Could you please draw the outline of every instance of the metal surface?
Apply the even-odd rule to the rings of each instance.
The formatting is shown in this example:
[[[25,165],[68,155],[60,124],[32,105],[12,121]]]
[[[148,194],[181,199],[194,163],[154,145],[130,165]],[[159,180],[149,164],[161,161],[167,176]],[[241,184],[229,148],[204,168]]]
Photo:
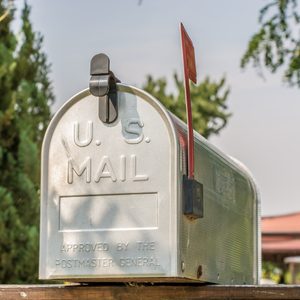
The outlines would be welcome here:
[[[224,154],[194,130],[195,144],[195,179],[203,183],[204,189],[204,218],[191,221],[184,217],[179,220],[180,226],[179,236],[181,261],[185,263],[185,270],[181,276],[196,279],[198,267],[202,265],[202,273],[200,280],[224,284],[254,284],[259,282],[259,263],[258,248],[260,232],[257,221],[260,217],[258,208],[259,198],[256,186],[250,174],[241,164]],[[179,136],[186,137],[186,125],[173,115],[173,120]],[[183,146],[182,148],[183,156],[187,155]]]
[[[168,115],[163,109],[160,103],[129,87],[119,85],[118,97],[119,105],[119,118],[112,124],[106,124],[100,121],[97,114],[97,101],[87,90],[73,97],[56,115],[49,126],[43,145],[43,161],[40,278],[83,278],[152,277],[177,276],[177,226],[176,222],[177,208],[176,166],[176,150],[175,133]]]
[[[97,99],[86,90],[78,94],[63,106],[50,123],[43,143],[42,166],[40,265],[40,279],[64,279],[78,281],[158,281],[181,281],[192,280],[231,284],[257,283],[259,254],[258,201],[256,188],[251,177],[243,167],[218,150],[200,135],[194,132],[195,142],[195,179],[203,184],[204,204],[204,218],[192,220],[183,214],[182,179],[186,172],[186,125],[168,112],[157,100],[141,90],[118,83],[118,100],[119,114],[114,123],[107,124],[98,119]]]

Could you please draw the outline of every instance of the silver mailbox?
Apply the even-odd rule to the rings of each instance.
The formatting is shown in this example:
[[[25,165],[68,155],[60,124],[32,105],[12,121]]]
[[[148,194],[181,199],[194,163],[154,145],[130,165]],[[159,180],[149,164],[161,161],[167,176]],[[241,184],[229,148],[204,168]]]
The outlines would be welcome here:
[[[160,102],[142,90],[122,84],[117,84],[118,118],[110,124],[101,121],[99,117],[99,99],[86,90],[74,96],[57,112],[48,128],[43,144],[42,159],[40,266],[39,274],[41,279],[64,279],[70,281],[183,281],[192,280],[228,284],[256,284],[259,277],[259,205],[257,189],[249,172],[240,164],[217,149],[195,131],[195,178],[203,184],[203,217],[195,219],[188,218],[183,212],[183,176],[186,172],[186,125],[166,110]]]

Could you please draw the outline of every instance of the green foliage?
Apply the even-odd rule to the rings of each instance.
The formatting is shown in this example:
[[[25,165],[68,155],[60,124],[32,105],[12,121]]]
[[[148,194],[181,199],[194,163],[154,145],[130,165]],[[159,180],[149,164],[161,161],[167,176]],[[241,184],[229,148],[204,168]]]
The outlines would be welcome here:
[[[263,261],[262,266],[262,278],[271,280],[274,282],[279,283],[283,283],[279,281],[282,281],[283,271],[279,266],[272,262],[268,261]]]
[[[229,89],[225,85],[225,78],[223,78],[218,82],[212,82],[208,76],[204,81],[196,85],[192,84],[190,89],[191,93],[193,117],[193,128],[206,138],[213,134],[218,134],[222,128],[226,126],[228,118],[230,117],[230,113],[227,112],[227,107],[226,103],[229,92]],[[163,103],[165,107],[182,120],[186,122],[186,113],[184,91],[184,86],[182,81],[178,79],[176,72],[174,78],[178,94],[176,96],[172,93],[167,93],[166,89],[167,85],[166,79],[162,78],[155,80],[150,76],[148,76],[147,81],[142,88],[158,99]]]
[[[271,72],[275,73],[282,65],[285,69],[283,79],[291,85],[296,85],[300,88],[300,38],[299,34],[300,26],[300,15],[298,11],[297,0],[274,0],[263,7],[260,11],[259,22],[261,26],[257,33],[254,34],[250,40],[246,51],[241,61],[241,67],[243,68],[251,62],[254,64],[252,65],[261,71],[263,65]]]
[[[50,105],[54,99],[48,77],[49,67],[46,62],[46,55],[41,51],[42,39],[38,34],[34,33],[29,19],[30,13],[30,7],[25,3],[21,17],[21,32],[17,35],[18,40],[11,30],[12,12],[0,23],[0,134],[0,228],[0,283],[31,283],[37,281],[38,261],[39,197],[39,188],[40,152],[41,140],[50,118]],[[0,16],[6,9],[8,3],[4,0],[0,0]]]

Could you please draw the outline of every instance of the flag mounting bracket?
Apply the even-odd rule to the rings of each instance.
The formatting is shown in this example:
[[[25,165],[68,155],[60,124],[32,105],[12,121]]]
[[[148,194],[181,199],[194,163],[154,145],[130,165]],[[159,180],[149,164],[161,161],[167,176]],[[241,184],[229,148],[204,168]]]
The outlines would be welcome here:
[[[118,104],[116,84],[117,82],[121,82],[114,76],[114,73],[110,69],[110,61],[108,56],[102,53],[96,55],[91,59],[90,68],[90,73],[91,77],[89,83],[89,87],[91,94],[99,98],[99,112],[98,112],[100,120],[105,123],[112,123],[117,119],[118,115]]]

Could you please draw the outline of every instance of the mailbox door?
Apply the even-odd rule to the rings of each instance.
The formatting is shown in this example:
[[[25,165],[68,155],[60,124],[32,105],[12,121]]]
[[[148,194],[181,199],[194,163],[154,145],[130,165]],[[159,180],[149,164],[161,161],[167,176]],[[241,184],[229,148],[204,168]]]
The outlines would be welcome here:
[[[40,263],[40,279],[65,278],[80,280],[100,280],[106,278],[158,277],[168,277],[177,275],[177,180],[176,173],[177,159],[176,154],[177,144],[174,131],[167,113],[157,101],[140,90],[119,84],[118,89],[118,118],[113,124],[105,124],[99,118],[99,99],[91,95],[87,90],[80,93],[67,102],[55,116],[49,127],[44,140],[42,159],[41,238]]]

